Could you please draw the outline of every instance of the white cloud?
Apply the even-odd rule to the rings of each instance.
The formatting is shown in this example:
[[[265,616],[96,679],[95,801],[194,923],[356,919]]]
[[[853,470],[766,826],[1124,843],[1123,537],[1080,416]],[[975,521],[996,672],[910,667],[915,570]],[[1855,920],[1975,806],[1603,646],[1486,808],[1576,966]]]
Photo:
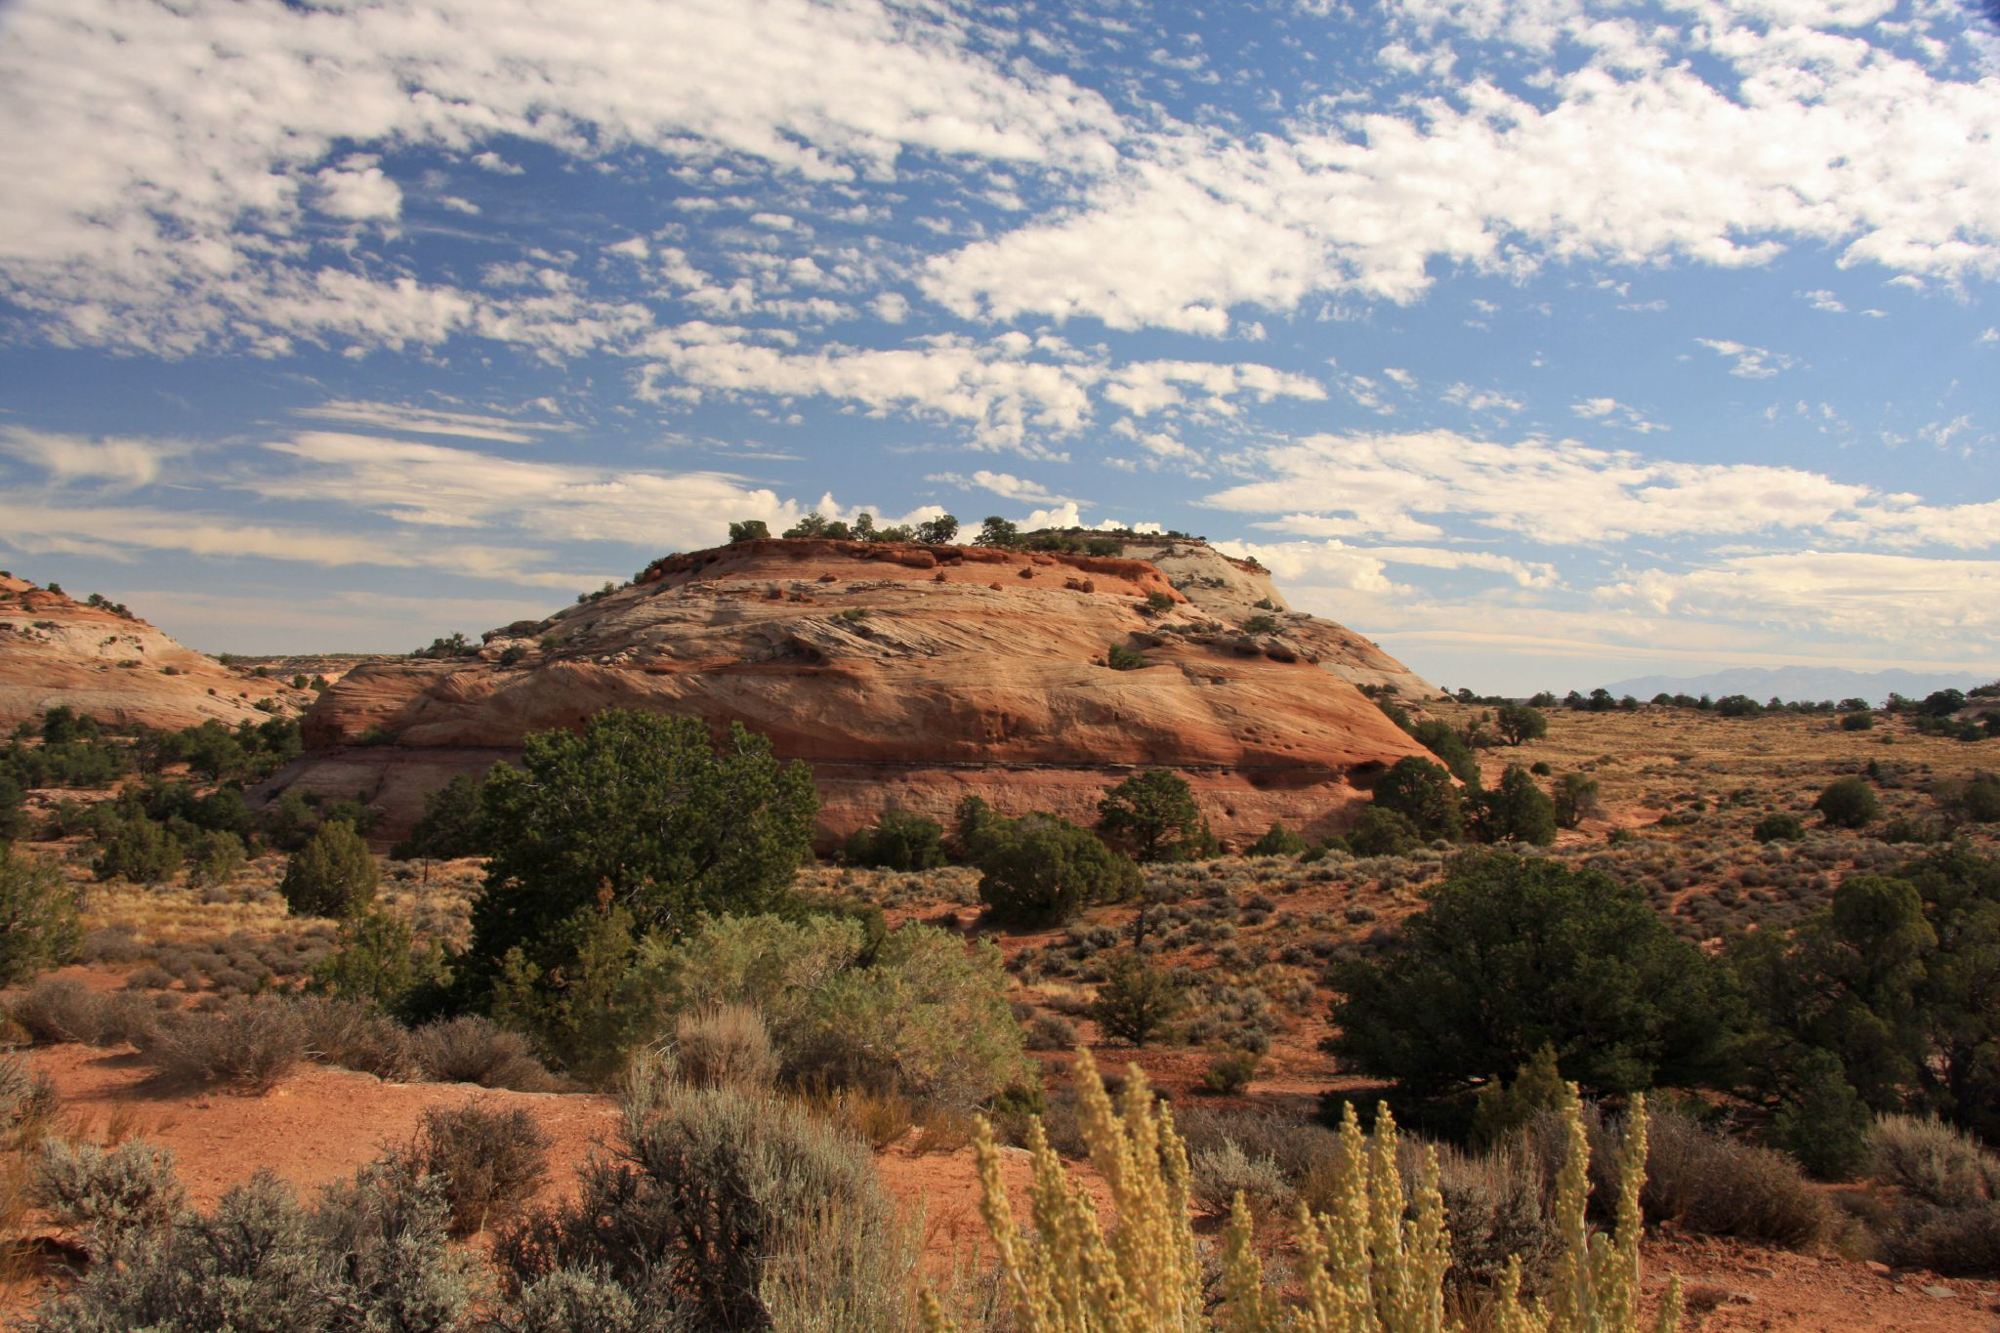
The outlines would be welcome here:
[[[1729,373],[1740,378],[1761,379],[1771,378],[1798,365],[1795,357],[1731,340],[1696,338],[1697,343],[1735,362]]]
[[[414,540],[324,529],[296,523],[279,525],[248,523],[229,516],[138,506],[77,507],[46,503],[24,504],[0,502],[0,542],[23,551],[66,551],[119,560],[135,560],[141,553],[166,552],[229,560],[255,559],[306,563],[326,567],[362,565],[429,568],[463,576],[495,578],[532,586],[575,587],[578,576],[534,567],[549,558],[548,552],[515,544],[441,543],[430,534]]]
[[[1421,21],[1492,33],[1593,35],[1603,60],[1552,77],[1545,92],[1512,93],[1485,75],[1445,75],[1407,110],[1335,111],[1323,120],[1301,115],[1285,133],[1246,141],[1168,129],[1131,143],[1118,171],[1093,185],[1081,209],[969,245],[931,263],[924,278],[931,297],[963,315],[1094,317],[1115,328],[1160,327],[1213,335],[1226,331],[1235,306],[1289,309],[1320,291],[1409,303],[1449,264],[1517,276],[1545,263],[1592,260],[1638,265],[1678,259],[1722,268],[1765,263],[1794,243],[1835,246],[1842,261],[1948,280],[2000,274],[2000,174],[1991,170],[1989,144],[2000,127],[2000,83],[1942,76],[1853,29],[1835,37],[1801,28],[1763,28],[1717,4],[1699,4],[1698,23],[1661,40],[1623,28],[1627,51],[1612,59],[1611,30],[1552,5],[1507,5],[1504,20],[1477,6],[1429,6]],[[1699,76],[1688,50],[1727,67],[1713,85]]]
[[[1572,413],[1583,419],[1630,430],[1641,435],[1669,429],[1666,425],[1648,419],[1636,409],[1608,396],[1586,398],[1570,405]]]
[[[900,324],[909,316],[910,304],[902,294],[895,292],[882,292],[870,302],[870,308],[876,317],[889,324]]]
[[[508,161],[495,152],[488,150],[477,154],[471,159],[475,165],[486,171],[503,175],[524,175],[526,169]]]
[[[1041,484],[1022,477],[981,469],[968,476],[950,472],[928,475],[927,480],[969,489],[982,489],[1004,499],[1042,505],[1074,505],[1074,501],[1053,492]]]
[[[400,216],[402,205],[402,190],[378,166],[370,165],[354,170],[326,168],[315,175],[320,188],[319,209],[334,216],[352,220],[387,220]]]
[[[1539,562],[1526,562],[1498,553],[1423,546],[1354,546],[1338,539],[1319,542],[1300,541],[1283,543],[1227,542],[1217,544],[1227,555],[1255,558],[1283,582],[1298,581],[1348,587],[1361,591],[1388,591],[1390,586],[1384,573],[1388,565],[1399,564],[1445,571],[1468,569],[1500,574],[1521,588],[1552,588],[1558,583],[1554,566]]]
[[[11,425],[0,425],[0,452],[38,469],[46,479],[59,485],[92,481],[101,482],[111,489],[135,489],[151,484],[160,477],[162,461],[188,452],[189,446],[178,442],[126,437],[90,438]]]
[[[458,412],[371,401],[335,399],[311,406],[292,409],[296,415],[381,428],[388,431],[413,431],[426,434],[474,438],[521,444],[531,443],[540,433],[570,429],[565,423],[522,419],[491,414]]]
[[[1146,415],[1183,407],[1198,414],[1227,417],[1238,411],[1237,399],[1320,398],[1325,392],[1311,379],[1251,363],[1160,361],[1110,365],[1053,337],[1035,340],[1013,331],[981,343],[956,335],[935,335],[905,347],[873,349],[833,345],[809,352],[794,352],[744,328],[693,322],[647,336],[637,351],[647,362],[641,396],[661,397],[676,391],[667,381],[678,380],[687,394],[765,394],[831,397],[855,402],[875,411],[898,410],[967,424],[974,444],[1046,456],[1055,452],[1042,439],[1067,437],[1092,418],[1094,393],[1135,414]]]
[[[1253,363],[1228,363],[1166,360],[1125,364],[1110,373],[1104,397],[1141,417],[1189,403],[1183,385],[1203,396],[1196,405],[1204,410],[1228,415],[1235,410],[1232,399],[1245,393],[1264,403],[1282,397],[1313,401],[1325,399],[1324,387],[1308,377]]]
[[[1524,405],[1521,400],[1497,390],[1483,390],[1462,382],[1456,382],[1447,387],[1443,394],[1444,400],[1464,408],[1472,413],[1511,413],[1520,411]]]
[[[1803,297],[1808,301],[1813,309],[1829,313],[1846,313],[1847,307],[1832,290],[1818,289],[1802,293]]]
[[[348,256],[319,259],[301,233],[309,206],[346,220],[390,220],[400,212],[401,190],[380,165],[328,161],[352,145],[455,151],[494,173],[520,171],[483,143],[505,135],[538,142],[577,158],[637,149],[696,158],[734,152],[811,181],[887,178],[906,151],[1082,168],[1108,161],[1116,119],[1096,94],[1017,64],[1004,69],[968,48],[955,25],[865,0],[692,0],[663,7],[646,0],[612,0],[557,14],[529,0],[443,0],[423,6],[302,7],[270,0],[179,5],[157,0],[25,0],[8,8],[0,66],[0,288],[66,340],[180,354],[217,342],[280,350],[296,337],[345,339],[371,346],[461,332],[525,342],[524,311],[443,311],[408,330],[406,281],[350,271]],[[425,291],[429,299],[463,306],[465,294]],[[337,294],[319,290],[332,273],[343,277]]]
[[[1317,435],[1266,449],[1246,460],[1270,479],[1239,484],[1209,496],[1206,503],[1237,513],[1319,514],[1350,526],[1338,535],[1391,534],[1411,516],[1450,516],[1554,546],[1611,542],[1629,538],[1826,530],[1839,521],[1855,534],[1891,539],[1929,524],[1932,533],[1946,531],[1947,519],[1918,517],[1911,497],[1884,497],[1869,489],[1797,469],[1747,464],[1689,464],[1591,447],[1572,441],[1527,440],[1511,445],[1469,438],[1446,430],[1395,434]],[[1989,530],[1987,542],[2000,541],[2000,530]]]
[[[1989,593],[2000,582],[2000,561],[1939,559],[1866,552],[1807,551],[1726,558],[1689,571],[1646,569],[1596,591],[1597,599],[1609,605],[1630,605],[1658,613],[1734,619],[1782,627],[1793,632],[1840,634],[1876,641],[1932,640],[1957,652],[2000,635],[2000,604]]]

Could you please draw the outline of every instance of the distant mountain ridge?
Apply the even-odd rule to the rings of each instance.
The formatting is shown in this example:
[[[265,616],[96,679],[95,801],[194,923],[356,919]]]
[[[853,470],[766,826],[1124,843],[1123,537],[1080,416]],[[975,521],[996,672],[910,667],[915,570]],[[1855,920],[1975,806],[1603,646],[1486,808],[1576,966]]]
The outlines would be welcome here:
[[[1895,669],[1871,672],[1826,667],[1792,666],[1777,668],[1733,668],[1697,676],[1673,677],[1656,675],[1632,678],[1604,686],[1615,696],[1632,695],[1645,702],[1658,693],[1721,696],[1742,694],[1763,702],[1774,696],[1787,701],[1812,701],[1858,697],[1879,705],[1892,693],[1919,699],[1933,692],[1949,688],[1968,689],[1992,681],[1994,673],[1924,673]]]

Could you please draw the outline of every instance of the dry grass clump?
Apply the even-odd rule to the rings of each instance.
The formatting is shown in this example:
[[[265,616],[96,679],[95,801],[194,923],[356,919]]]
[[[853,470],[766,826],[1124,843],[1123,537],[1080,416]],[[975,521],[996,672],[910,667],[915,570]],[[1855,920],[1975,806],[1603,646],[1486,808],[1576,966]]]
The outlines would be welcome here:
[[[1884,1258],[1898,1266],[1922,1268],[1952,1276],[1985,1277],[2000,1275],[2000,1157],[1984,1149],[1970,1135],[1933,1117],[1880,1116],[1873,1139],[1875,1176],[1904,1192],[1880,1238]]]
[[[1893,1185],[1924,1202],[1943,1208],[1963,1208],[2000,1198],[2000,1158],[1983,1148],[1970,1134],[1933,1116],[1882,1115],[1878,1117],[1872,1140],[1874,1177],[1883,1183]]]
[[[525,1202],[547,1177],[549,1138],[523,1108],[504,1109],[471,1103],[454,1108],[433,1108],[425,1112],[413,1142],[398,1156],[400,1161],[418,1174],[438,1180],[449,1209],[448,1229],[455,1238],[472,1235]]]
[[[915,1237],[883,1195],[866,1148],[823,1123],[771,1101],[725,1088],[695,1089],[673,1082],[662,1065],[641,1065],[624,1096],[626,1128],[617,1160],[595,1159],[581,1172],[581,1198],[533,1215],[502,1234],[494,1250],[524,1309],[544,1318],[535,1328],[707,1328],[893,1329],[909,1327],[915,1313]],[[623,1321],[639,1309],[653,1314],[656,1325]]]
[[[1795,1160],[1782,1152],[1738,1141],[1683,1114],[1663,1108],[1653,1113],[1642,1201],[1648,1218],[1674,1220],[1686,1230],[1758,1241],[1797,1250],[1812,1250],[1834,1235],[1838,1219],[1831,1205],[1806,1179]]]
[[[297,1006],[278,997],[267,997],[236,1003],[211,1012],[191,1012],[157,1025],[141,1052],[166,1078],[198,1083],[221,1082],[243,1092],[263,1092],[287,1076],[308,1056],[306,1025]]]
[[[747,1092],[767,1090],[776,1084],[781,1066],[763,1018],[755,1008],[740,1004],[721,1004],[680,1015],[676,1021],[672,1049],[677,1077],[698,1088],[731,1087]]]
[[[1226,1140],[1220,1147],[1190,1153],[1188,1185],[1191,1200],[1208,1216],[1220,1217],[1229,1215],[1235,1199],[1241,1195],[1254,1218],[1263,1223],[1290,1210],[1296,1192],[1279,1169],[1274,1159],[1268,1156],[1252,1157],[1234,1140]]]
[[[35,1163],[33,1188],[36,1200],[64,1225],[81,1233],[94,1257],[107,1257],[123,1237],[133,1232],[156,1232],[170,1225],[186,1206],[186,1195],[174,1171],[172,1153],[137,1138],[108,1149],[91,1143],[48,1139]]]
[[[327,996],[305,996],[292,1001],[301,1022],[307,1056],[317,1061],[376,1076],[386,1081],[405,1082],[418,1080],[423,1073],[416,1042],[408,1029],[365,1003]]]
[[[426,1077],[439,1082],[462,1083],[527,1092],[554,1092],[567,1086],[536,1059],[525,1039],[480,1017],[467,1016],[427,1024],[412,1032],[417,1061]]]
[[[158,1007],[135,993],[103,993],[93,991],[74,978],[43,977],[11,1003],[7,1013],[37,1043],[77,1042],[99,1047],[129,1044],[143,1046],[161,1019]]]

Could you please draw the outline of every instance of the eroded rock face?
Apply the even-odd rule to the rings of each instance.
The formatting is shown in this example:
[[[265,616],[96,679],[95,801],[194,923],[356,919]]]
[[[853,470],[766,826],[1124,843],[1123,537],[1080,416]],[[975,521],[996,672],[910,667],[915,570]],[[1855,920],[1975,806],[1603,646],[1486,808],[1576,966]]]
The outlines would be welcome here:
[[[285,687],[279,680],[251,676],[184,646],[149,623],[15,578],[0,578],[0,727],[9,728],[61,705],[105,721],[177,729],[216,719],[233,724],[241,720],[264,721],[275,712],[289,715],[303,710],[312,695]]]
[[[527,733],[578,724],[602,707],[642,707],[703,717],[718,728],[734,720],[770,737],[779,756],[810,762],[822,796],[821,838],[829,842],[894,807],[948,820],[959,799],[977,793],[1005,814],[1044,809],[1090,823],[1103,790],[1137,767],[1169,767],[1189,777],[1219,837],[1247,841],[1278,820],[1313,833],[1340,827],[1374,772],[1419,748],[1354,688],[1356,682],[1395,682],[1406,695],[1436,692],[1374,646],[1335,625],[1288,612],[1263,571],[1187,541],[1137,548],[1118,558],[811,540],[767,540],[665,559],[634,584],[546,619],[491,632],[475,658],[446,661],[403,659],[358,666],[325,693],[304,722],[308,754],[270,784],[365,797],[384,815],[377,836],[394,837],[420,813],[424,795],[457,772],[478,771],[514,753]],[[1137,653],[1143,665],[1124,671],[1108,665],[1112,645]]]

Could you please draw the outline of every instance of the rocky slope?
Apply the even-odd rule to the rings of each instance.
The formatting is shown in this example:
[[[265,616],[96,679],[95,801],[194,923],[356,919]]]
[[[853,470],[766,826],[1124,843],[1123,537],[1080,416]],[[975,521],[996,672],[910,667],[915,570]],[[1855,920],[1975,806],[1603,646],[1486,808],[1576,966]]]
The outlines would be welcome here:
[[[271,714],[260,703],[285,714],[300,712],[313,696],[230,667],[186,647],[147,622],[112,607],[76,601],[65,594],[11,576],[0,578],[0,727],[8,728],[60,705],[108,721],[177,729],[212,719],[264,721]]]
[[[1376,647],[1341,627],[1287,610],[1265,571],[1186,540],[1130,547],[1123,558],[819,540],[768,540],[664,559],[633,584],[553,615],[489,633],[473,657],[364,663],[332,686],[304,720],[308,754],[268,785],[364,797],[383,814],[378,837],[406,829],[436,785],[515,753],[527,732],[576,724],[602,707],[636,706],[742,723],[771,737],[779,755],[811,763],[823,802],[820,836],[830,841],[892,806],[946,819],[962,797],[977,793],[1005,813],[1041,809],[1092,822],[1101,791],[1136,767],[1165,766],[1187,774],[1219,836],[1243,842],[1278,820],[1313,832],[1339,827],[1376,771],[1418,748],[1355,689],[1357,683],[1394,683],[1406,696],[1435,692]],[[1140,655],[1136,670],[1109,666],[1112,646]]]

